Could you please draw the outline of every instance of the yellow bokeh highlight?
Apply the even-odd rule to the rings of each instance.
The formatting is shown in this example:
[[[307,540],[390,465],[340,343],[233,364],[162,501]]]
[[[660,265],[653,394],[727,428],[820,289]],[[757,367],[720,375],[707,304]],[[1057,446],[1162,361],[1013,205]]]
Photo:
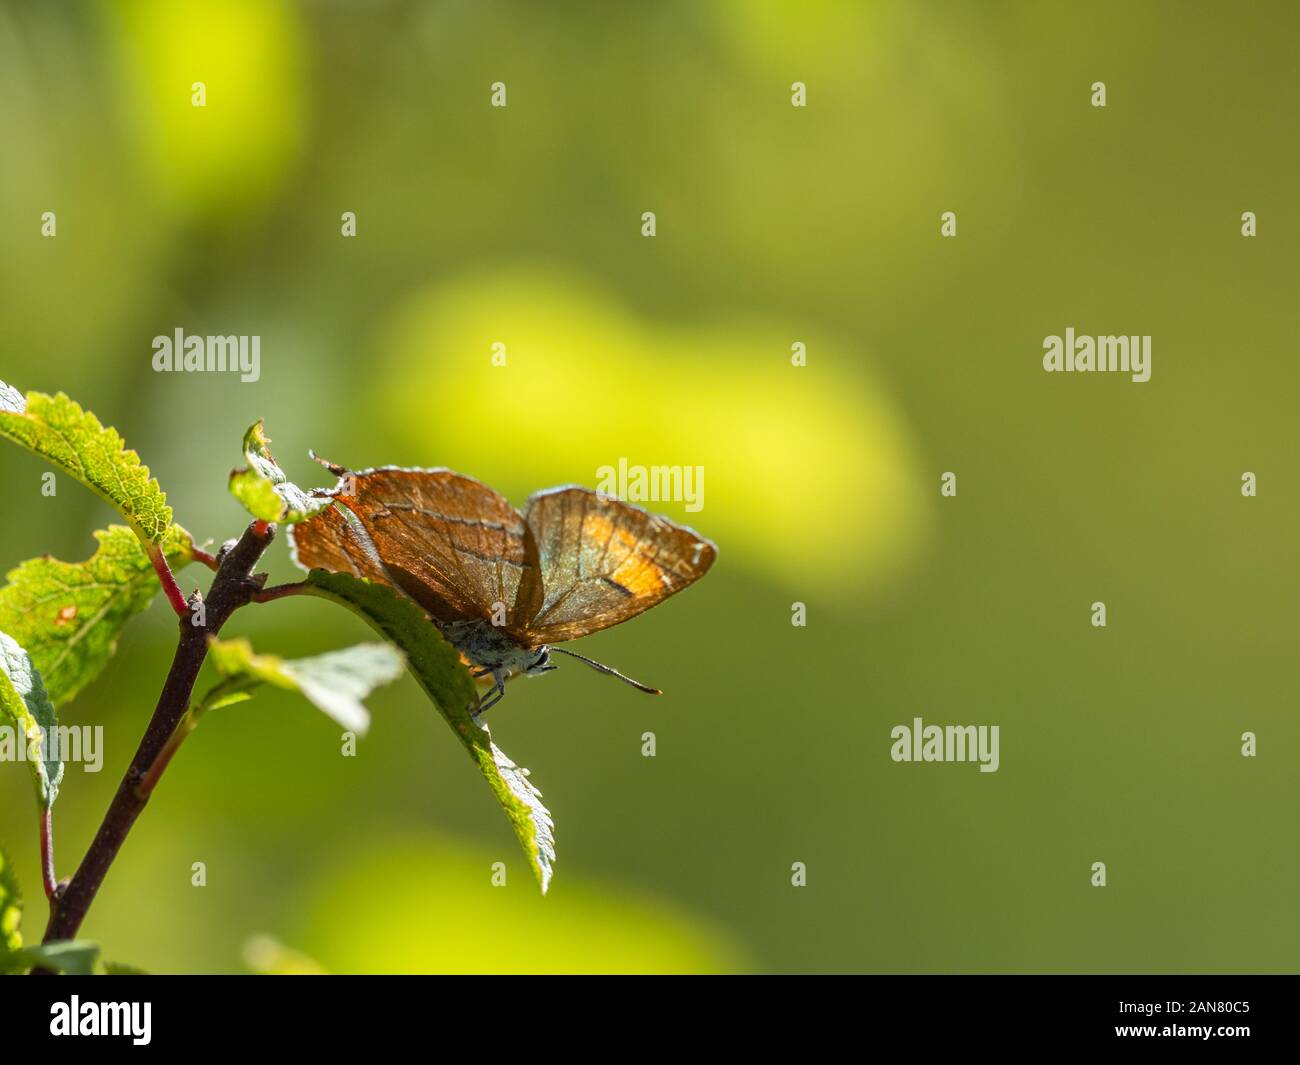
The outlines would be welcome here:
[[[293,5],[275,0],[224,0],[220,4],[193,0],[128,0],[103,7],[112,56],[120,70],[124,115],[141,153],[141,173],[156,184],[162,204],[184,215],[245,208],[271,194],[306,138],[302,33]],[[204,85],[205,106],[193,106],[194,83]]]
[[[799,588],[845,598],[885,580],[912,559],[926,526],[919,473],[905,424],[866,369],[864,353],[800,333],[791,326],[744,316],[695,326],[650,322],[615,302],[604,289],[546,265],[519,265],[432,286],[410,297],[378,344],[379,365],[367,409],[386,411],[380,433],[396,440],[403,464],[446,465],[487,481],[519,505],[530,491],[570,482],[596,488],[601,465],[703,466],[704,508],[691,513],[682,502],[637,501],[649,509],[691,526],[720,545],[720,564],[741,564]],[[807,344],[807,366],[791,365],[791,344],[797,339]],[[493,344],[505,344],[505,366],[492,364]]]
[[[308,919],[302,947],[329,972],[501,974],[698,973],[735,972],[747,967],[736,945],[721,931],[662,902],[587,881],[571,872],[543,898],[524,862],[508,852],[498,857],[424,836],[389,843],[354,856],[307,905]],[[493,862],[505,863],[505,884],[493,887]]]

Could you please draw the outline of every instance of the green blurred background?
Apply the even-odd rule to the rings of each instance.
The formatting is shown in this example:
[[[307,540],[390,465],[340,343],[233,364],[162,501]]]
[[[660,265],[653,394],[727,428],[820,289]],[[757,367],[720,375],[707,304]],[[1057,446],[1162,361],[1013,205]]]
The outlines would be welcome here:
[[[160,479],[183,525],[220,543],[244,523],[224,485],[247,424],[265,415],[279,460],[302,483],[322,483],[307,447],[348,465],[446,465],[481,478],[515,500],[627,460],[705,466],[705,509],[660,508],[718,541],[721,561],[697,588],[580,649],[667,690],[653,701],[578,666],[516,685],[492,719],[495,740],[532,773],[557,821],[559,860],[550,896],[540,899],[505,820],[465,754],[409,678],[370,697],[375,722],[356,759],[340,758],[337,728],[292,694],[272,692],[210,716],[178,757],[112,871],[84,929],[111,957],[157,971],[245,971],[268,935],[333,971],[1294,971],[1297,957],[1296,680],[1296,285],[1300,268],[1295,4],[1095,3],[265,3],[196,3],[0,4],[0,378],[23,389],[66,390],[120,430]],[[137,743],[170,657],[174,622],[161,601],[128,630],[108,671],[64,711],[65,722],[105,725],[108,761],[98,776],[71,767],[55,812],[60,874],[72,873]],[[111,512],[67,479],[45,499],[37,460],[2,447],[0,566],[43,552],[84,559]],[[308,655],[371,636],[358,621],[323,602],[288,600],[241,612],[227,629],[268,652]],[[1043,374],[1041,339],[1065,331],[1153,335],[1152,381]],[[918,715],[930,722],[1001,725],[1001,770],[891,762],[889,729]],[[175,330],[262,336],[261,381],[151,372],[151,338]],[[29,780],[0,766],[0,833],[27,888],[29,938],[43,925]],[[294,575],[282,542],[267,557],[273,581]],[[1241,471],[1258,473],[1259,498],[1240,497]],[[938,236],[944,210],[958,212],[958,238]],[[938,496],[944,470],[959,474],[958,498]],[[1238,235],[1243,210],[1258,213],[1260,236]],[[1092,601],[1108,603],[1109,627],[1089,626]],[[41,212],[57,212],[58,238],[40,237]],[[1259,758],[1239,755],[1244,730],[1258,733]],[[507,83],[508,108],[489,107],[492,82]],[[808,84],[808,108],[790,106],[791,82]],[[356,211],[358,236],[340,237],[341,212]],[[658,236],[640,236],[641,212],[657,212]],[[190,106],[191,82],[207,83],[207,108]],[[1088,105],[1095,80],[1107,83],[1108,107]],[[1108,863],[1108,887],[1088,883],[1096,860]],[[790,885],[793,861],[807,862],[808,886]],[[207,863],[207,887],[191,887],[192,862]],[[492,862],[507,863],[507,886],[490,886]]]

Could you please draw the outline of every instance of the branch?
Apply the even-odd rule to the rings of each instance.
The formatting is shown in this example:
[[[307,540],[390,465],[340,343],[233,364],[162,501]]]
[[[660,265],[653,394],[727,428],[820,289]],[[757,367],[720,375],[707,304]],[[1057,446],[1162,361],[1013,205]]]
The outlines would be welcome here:
[[[261,584],[251,571],[275,535],[275,526],[254,521],[235,545],[221,556],[219,568],[205,602],[205,625],[194,625],[188,607],[181,618],[178,647],[149,725],[111,804],[87,852],[73,877],[51,900],[51,913],[43,941],[74,939],[110,867],[132,827],[148,801],[148,793],[141,795],[138,785],[166,747],[188,707],[194,684],[207,654],[209,636],[217,634],[233,611],[248,603]]]

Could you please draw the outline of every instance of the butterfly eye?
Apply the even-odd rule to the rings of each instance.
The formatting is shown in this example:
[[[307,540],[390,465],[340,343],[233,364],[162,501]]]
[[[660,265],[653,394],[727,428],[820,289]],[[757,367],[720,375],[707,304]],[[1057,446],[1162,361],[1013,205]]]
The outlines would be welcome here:
[[[550,664],[550,647],[543,647],[526,668],[525,672],[530,675],[538,675],[555,670],[557,667]]]

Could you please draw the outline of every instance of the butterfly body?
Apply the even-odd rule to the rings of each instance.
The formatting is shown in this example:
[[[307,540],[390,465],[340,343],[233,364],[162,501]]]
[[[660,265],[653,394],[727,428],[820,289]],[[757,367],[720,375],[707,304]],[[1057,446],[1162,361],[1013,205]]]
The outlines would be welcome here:
[[[531,666],[546,658],[549,649],[544,646],[537,648],[524,646],[504,630],[481,619],[463,619],[452,622],[437,624],[443,636],[475,666],[494,672],[501,670],[511,674],[529,671]]]
[[[479,713],[489,708],[504,695],[504,681],[515,674],[537,675],[558,668],[550,664],[550,649],[546,646],[526,647],[500,628],[480,619],[464,619],[444,624],[435,623],[444,636],[476,670],[473,675],[477,678],[491,677],[496,693],[480,706]]]
[[[327,463],[341,481],[327,493],[339,504],[292,528],[294,556],[300,566],[349,573],[392,586],[422,607],[443,635],[477,669],[476,677],[492,677],[496,694],[478,708],[480,713],[504,695],[504,679],[516,673],[537,674],[554,670],[550,652],[559,650],[647,692],[658,691],[556,645],[625,621],[688,586],[705,573],[716,557],[716,546],[693,531],[634,506],[575,485],[534,493],[522,513],[486,485],[449,470],[386,467],[354,473]]]

